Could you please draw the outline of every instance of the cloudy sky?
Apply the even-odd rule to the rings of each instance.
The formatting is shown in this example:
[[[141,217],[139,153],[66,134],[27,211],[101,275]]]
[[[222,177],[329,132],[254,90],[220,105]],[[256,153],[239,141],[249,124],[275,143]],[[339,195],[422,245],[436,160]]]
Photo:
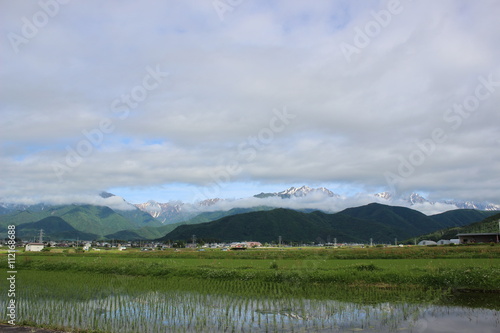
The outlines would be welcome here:
[[[343,195],[389,191],[397,193],[419,192],[433,199],[454,198],[500,202],[500,28],[500,2],[493,0],[469,1],[306,1],[292,0],[74,1],[66,0],[15,1],[1,0],[0,119],[0,201],[71,201],[103,190],[113,192],[132,202],[181,200],[194,201],[212,197],[235,198],[302,185],[323,186]]]

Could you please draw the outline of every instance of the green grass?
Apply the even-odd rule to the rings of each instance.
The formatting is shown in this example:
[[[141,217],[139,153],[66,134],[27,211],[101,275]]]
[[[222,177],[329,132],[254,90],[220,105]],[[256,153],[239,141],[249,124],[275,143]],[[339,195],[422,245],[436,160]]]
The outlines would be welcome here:
[[[225,252],[218,249],[207,249],[201,252],[191,249],[183,249],[179,251],[171,250],[143,252],[138,249],[128,249],[123,252],[115,250],[91,251],[84,254],[91,257],[114,256],[121,258],[127,257],[146,258],[185,258],[214,259],[288,259],[292,260],[309,259],[423,259],[451,259],[500,258],[500,244],[492,245],[481,245],[461,246],[463,245],[429,247],[421,246],[389,247],[359,247],[325,248],[321,247],[291,248],[258,248],[241,251],[229,251]],[[40,255],[44,256],[51,255],[59,256],[57,249],[53,249],[54,253],[29,253],[30,257]]]
[[[405,312],[418,311],[418,305],[410,306],[407,301],[431,302],[436,299],[436,293],[423,293],[418,290],[380,290],[372,288],[333,288],[329,286],[301,286],[260,281],[238,281],[166,278],[162,277],[143,277],[86,273],[21,271],[18,278],[20,304],[18,308],[19,324],[57,328],[76,328],[91,332],[114,332],[217,331],[247,331],[252,327],[271,331],[297,329],[316,331],[321,327],[332,327],[339,322],[334,316],[346,318],[350,324],[355,313],[359,311],[363,314],[370,312],[373,320],[378,321],[377,316],[382,315],[385,321],[391,315],[395,326]],[[288,319],[291,314],[309,319],[298,321]],[[383,303],[389,300],[395,304],[387,311]]]
[[[178,252],[170,251],[115,253],[98,252],[78,254],[42,253],[33,254],[27,253],[18,256],[16,266],[20,270],[90,272],[101,274],[111,274],[135,276],[148,276],[243,281],[283,282],[299,284],[323,284],[405,286],[425,288],[483,290],[500,290],[500,260],[497,252],[500,247],[484,246],[480,247],[403,248],[337,249],[319,250],[315,249],[282,251],[278,250],[253,250],[233,252],[211,251],[199,252],[188,250]],[[407,259],[393,259],[407,256]]]
[[[333,330],[341,318],[351,318],[356,313],[370,313],[369,318],[376,324],[365,322],[352,327],[382,325],[379,331],[387,331],[386,324],[397,328],[402,319],[415,314],[416,319],[423,304],[441,304],[464,305],[499,310],[500,304],[496,292],[500,291],[500,260],[497,246],[470,246],[466,247],[335,249],[265,249],[230,252],[211,250],[200,252],[187,249],[177,252],[172,250],[148,252],[130,251],[126,252],[106,251],[83,253],[19,253],[16,258],[19,325],[80,329],[85,332],[246,331],[254,329],[264,331],[301,331]],[[481,291],[481,297],[469,297],[472,291]],[[0,264],[5,265],[6,255],[0,255]],[[5,290],[7,281],[0,281],[0,289]],[[290,319],[291,315],[305,319],[299,321]],[[0,299],[0,306],[5,307],[6,299]],[[7,321],[2,314],[0,321]]]

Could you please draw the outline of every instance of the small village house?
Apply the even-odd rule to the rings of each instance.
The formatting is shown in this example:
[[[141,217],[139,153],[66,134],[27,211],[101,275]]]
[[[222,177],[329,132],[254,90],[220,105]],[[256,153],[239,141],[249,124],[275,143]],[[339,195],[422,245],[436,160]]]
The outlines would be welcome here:
[[[458,234],[459,239],[461,244],[485,243],[499,243],[500,234],[498,233],[466,233],[462,234]]]
[[[44,249],[44,244],[42,243],[27,243],[25,247],[25,251],[37,252],[42,251],[43,247]]]

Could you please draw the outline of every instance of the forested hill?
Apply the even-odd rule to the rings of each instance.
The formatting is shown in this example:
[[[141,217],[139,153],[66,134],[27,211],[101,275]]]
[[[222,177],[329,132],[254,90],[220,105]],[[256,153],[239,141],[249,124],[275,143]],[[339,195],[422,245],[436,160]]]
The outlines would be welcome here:
[[[224,217],[215,221],[193,225],[182,225],[164,236],[160,240],[190,240],[193,234],[200,238],[222,241],[234,241],[251,240],[265,242],[276,241],[280,235],[284,241],[303,242],[325,242],[336,238],[338,242],[360,242],[367,243],[371,237],[375,243],[392,243],[396,239],[402,240],[428,233],[448,227],[467,224],[471,221],[478,221],[492,212],[479,212],[472,210],[461,210],[449,212],[433,216],[428,216],[412,209],[374,203],[365,206],[350,208],[335,214],[329,214],[318,211],[307,213],[286,209],[252,212]]]

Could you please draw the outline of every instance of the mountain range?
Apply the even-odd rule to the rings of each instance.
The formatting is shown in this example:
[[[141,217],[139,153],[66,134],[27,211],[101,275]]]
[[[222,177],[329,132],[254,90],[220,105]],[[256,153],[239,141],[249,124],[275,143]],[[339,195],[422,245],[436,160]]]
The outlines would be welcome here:
[[[105,206],[98,206],[85,204],[81,205],[74,204],[72,205],[50,206],[43,206],[38,205],[6,214],[0,215],[0,235],[7,231],[7,225],[16,225],[16,236],[22,238],[29,238],[36,237],[40,229],[45,229],[46,235],[56,239],[81,239],[84,237],[91,237],[91,239],[102,238],[107,238],[114,233],[124,230],[134,230],[148,228],[158,227],[162,226],[161,222],[155,219],[150,215],[138,209],[127,211],[114,210]],[[67,237],[63,237],[56,232],[51,234],[48,230],[55,227],[58,231],[65,231]],[[78,234],[83,232],[85,235]],[[71,233],[72,237],[68,237]]]
[[[444,228],[461,226],[481,220],[494,214],[494,212],[471,210],[460,210],[429,216],[409,208],[384,205],[377,203],[373,203],[364,206],[349,208],[337,213],[329,214],[319,211],[307,213],[281,208],[265,211],[259,211],[227,216],[211,222],[187,225],[181,225],[159,240],[184,240],[189,241],[194,234],[199,239],[228,242],[234,241],[249,240],[264,242],[276,242],[280,236],[287,242],[318,242],[323,243],[334,238],[339,242],[352,242],[367,243],[371,239],[376,243],[393,243],[395,239],[404,240]]]
[[[231,200],[217,198],[209,199],[193,204],[176,201],[165,203],[160,203],[152,200],[135,206],[143,211],[147,212],[164,223],[177,223],[191,219],[203,211],[229,210],[228,207],[232,208],[251,207],[266,206],[278,208],[291,208],[297,210],[320,210],[332,213],[351,206],[352,202],[351,198],[342,196],[324,187],[314,188],[306,186],[292,187],[279,192],[259,193],[250,198]],[[416,193],[411,194],[405,197],[395,197],[388,192],[361,195],[362,199],[357,205],[366,204],[372,202],[378,202],[384,204],[419,208],[430,208],[431,212],[434,208],[443,210],[462,209],[473,209],[489,211],[500,210],[500,205],[486,202],[479,202],[460,200],[431,201]],[[260,202],[252,199],[263,199]]]
[[[488,212],[500,211],[500,206],[494,204],[468,201],[450,201],[432,202],[417,194],[413,194],[403,198],[395,198],[386,192],[364,195],[360,204],[323,187],[315,188],[302,186],[289,188],[279,192],[257,194],[250,198],[231,200],[215,198],[195,203],[186,203],[179,201],[160,203],[152,200],[141,204],[131,204],[122,198],[106,192],[99,193],[99,204],[80,204],[62,205],[38,204],[33,205],[13,204],[0,204],[0,237],[5,237],[7,225],[14,224],[18,226],[18,237],[30,239],[37,236],[40,229],[45,229],[47,237],[54,239],[156,239],[166,235],[170,237],[183,237],[182,231],[194,232],[193,225],[225,219],[235,221],[257,218],[266,221],[276,221],[272,223],[276,228],[287,221],[296,220],[299,226],[313,218],[314,226],[307,227],[312,232],[305,239],[314,234],[332,234],[352,241],[383,234],[388,236],[378,237],[383,241],[394,236],[402,239],[435,231],[441,228],[462,226],[482,220]],[[444,214],[448,220],[437,223],[434,218],[436,214],[424,214],[412,208],[435,207],[451,211]],[[375,210],[379,215],[368,214],[366,210],[372,211],[374,206],[369,205],[374,202],[384,207]],[[357,228],[366,229],[366,234],[353,235],[352,231]],[[419,214],[398,214],[403,207]],[[277,222],[277,216],[283,214],[284,222]],[[266,239],[271,236],[256,234]],[[276,209],[283,209],[276,212],[270,213]],[[178,227],[177,233],[171,234]],[[430,216],[431,220],[423,217]]]
[[[105,202],[101,204],[112,208],[133,219],[140,220],[144,218],[142,212],[149,214],[152,218],[159,221],[163,224],[173,224],[190,220],[203,212],[228,211],[234,208],[247,208],[262,207],[287,208],[304,211],[320,210],[331,213],[350,207],[375,202],[390,205],[395,205],[409,207],[428,213],[422,208],[430,208],[431,213],[436,213],[432,208],[443,211],[455,209],[473,209],[491,211],[500,210],[500,205],[486,202],[479,202],[463,200],[451,200],[431,201],[416,193],[400,197],[394,197],[390,192],[383,192],[372,194],[364,194],[358,195],[354,198],[342,196],[324,187],[313,188],[306,186],[292,187],[279,192],[259,193],[249,198],[231,199],[210,198],[196,203],[186,203],[178,200],[163,203],[152,200],[142,203],[132,204],[122,198],[107,192],[100,192],[99,197],[106,199],[113,199],[120,204],[119,210],[112,205]],[[0,204],[0,215],[24,210],[39,211],[53,207],[53,205],[43,204],[30,205],[22,204]],[[359,197],[363,199],[358,201]]]

